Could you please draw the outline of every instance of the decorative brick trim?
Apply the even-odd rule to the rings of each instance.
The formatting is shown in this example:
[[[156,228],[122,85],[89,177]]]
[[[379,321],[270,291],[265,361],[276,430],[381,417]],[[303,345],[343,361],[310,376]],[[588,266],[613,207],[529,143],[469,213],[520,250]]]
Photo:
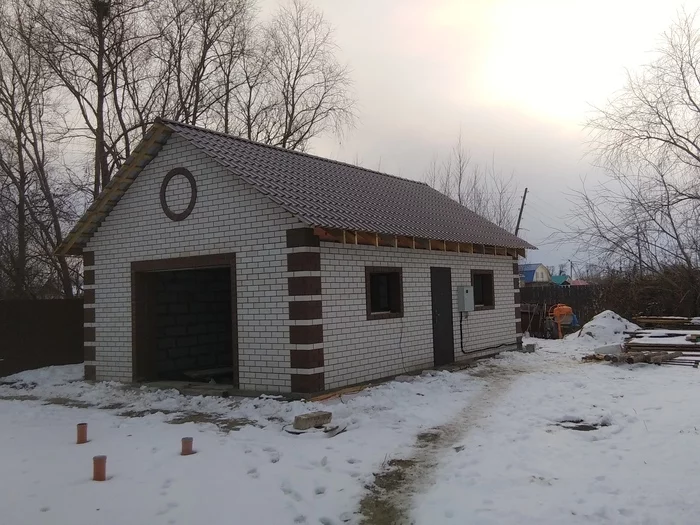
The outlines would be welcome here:
[[[167,173],[161,184],[160,191],[160,202],[163,210],[167,217],[174,221],[181,221],[188,217],[192,211],[196,203],[197,197],[197,187],[195,179],[189,170],[183,167],[179,167],[171,170]],[[190,197],[188,205],[184,211],[177,213],[172,211],[168,206],[166,196],[167,187],[174,176],[181,175],[186,178],[190,186]]]
[[[83,304],[86,305],[91,305],[95,304],[95,290],[93,289],[85,289],[84,291]]]
[[[521,295],[519,290],[517,290],[514,294],[514,304],[518,305],[521,304]]]
[[[93,381],[96,380],[96,365],[85,365],[84,368],[84,379],[89,381]]]
[[[95,271],[93,270],[84,270],[84,275],[83,280],[85,285],[94,285],[95,283]]]
[[[322,286],[320,277],[288,277],[288,295],[293,296],[321,295]]]
[[[93,251],[83,251],[83,266],[85,267],[94,266],[95,262],[94,253]]]
[[[294,228],[286,231],[287,248],[300,247],[320,247],[320,238],[314,234],[314,230],[311,228]]]
[[[322,301],[293,301],[289,303],[289,320],[313,320],[322,318]]]
[[[514,289],[520,289],[520,281],[519,277],[513,279]]]
[[[87,361],[95,361],[96,359],[96,347],[94,346],[89,346],[85,345],[84,348],[84,360]]]
[[[520,306],[516,306],[518,307],[515,307],[515,317],[516,319],[520,319],[521,315],[521,310]]]
[[[311,369],[325,366],[324,365],[324,352],[322,348],[311,350],[290,350],[290,356],[291,368],[304,368]]]
[[[304,393],[311,393],[323,391],[325,386],[324,377],[324,373],[318,373],[307,375],[295,374],[291,374],[291,387],[293,392]]]
[[[323,325],[303,325],[301,326],[290,326],[289,328],[290,344],[306,344],[323,343]]]
[[[83,338],[84,342],[95,342],[96,338],[95,337],[95,328],[93,327],[84,327],[84,336]]]
[[[514,275],[518,275],[518,277],[520,273],[519,268],[519,264],[516,262],[514,262],[513,265],[513,271]]]
[[[93,308],[84,308],[83,313],[84,311],[84,323],[94,323],[95,321],[95,309]]]
[[[291,272],[308,271],[320,271],[321,267],[320,260],[320,252],[299,252],[295,253],[287,253],[287,270]]]
[[[322,320],[322,283],[320,275],[306,274],[300,272],[321,272],[320,239],[311,228],[294,228],[286,231],[287,252],[287,271],[297,273],[287,277],[289,302],[289,320],[303,322]],[[323,368],[324,364],[323,335],[323,324],[295,324],[289,327],[289,345],[322,345],[312,349],[290,349],[290,376],[292,393],[310,393],[322,391],[325,386]],[[306,298],[305,300],[293,300],[297,297]],[[310,251],[301,251],[305,248]],[[312,301],[311,296],[315,296]]]
[[[516,322],[516,335],[520,336],[521,334],[522,336],[522,322],[519,318]]]

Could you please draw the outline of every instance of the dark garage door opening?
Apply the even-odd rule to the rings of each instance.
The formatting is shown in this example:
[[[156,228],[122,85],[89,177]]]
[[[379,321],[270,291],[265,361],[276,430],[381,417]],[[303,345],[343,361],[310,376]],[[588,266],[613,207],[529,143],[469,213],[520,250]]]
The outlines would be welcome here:
[[[132,262],[132,295],[133,381],[186,381],[213,382],[238,387],[238,375],[235,253]]]
[[[157,379],[174,380],[192,380],[224,382],[230,383],[233,372],[231,300],[230,270],[226,268],[159,272],[155,274],[157,361]]]

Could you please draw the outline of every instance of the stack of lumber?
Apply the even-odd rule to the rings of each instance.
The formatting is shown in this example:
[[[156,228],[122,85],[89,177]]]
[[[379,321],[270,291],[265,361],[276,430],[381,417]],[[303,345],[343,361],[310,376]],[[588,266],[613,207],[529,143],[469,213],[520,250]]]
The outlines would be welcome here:
[[[628,364],[643,363],[661,364],[662,363],[673,360],[684,355],[679,351],[670,352],[664,351],[638,351],[636,352],[622,353],[618,355],[605,356],[610,358],[606,359],[614,363],[624,363]]]
[[[669,316],[642,316],[633,318],[633,321],[641,327],[648,328],[667,328],[692,329],[693,327],[700,328],[700,318],[681,317]]]
[[[697,367],[700,363],[700,328],[692,322],[693,329],[672,329],[668,328],[640,329],[633,332],[626,332],[627,338],[623,346],[623,351],[618,362],[633,363],[643,362],[661,364],[683,365]],[[679,319],[686,319],[692,321],[688,318],[660,318],[668,320],[668,324],[677,323]]]

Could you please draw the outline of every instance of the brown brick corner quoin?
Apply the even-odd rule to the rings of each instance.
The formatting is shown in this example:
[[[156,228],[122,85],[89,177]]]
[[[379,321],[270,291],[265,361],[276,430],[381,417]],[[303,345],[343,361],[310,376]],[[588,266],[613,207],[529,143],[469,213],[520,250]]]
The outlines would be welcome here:
[[[520,292],[520,288],[519,267],[517,262],[513,263],[514,279],[514,300],[515,308],[516,330],[516,342],[519,349],[521,349],[523,337],[522,327],[521,308],[520,303],[521,299]]]
[[[324,367],[324,355],[323,348],[317,348],[323,343],[322,300],[309,300],[309,296],[321,294],[321,276],[289,276],[288,281],[288,291],[290,298],[288,313],[290,321],[301,321],[315,323],[289,326],[289,343],[293,345],[304,345],[315,346],[311,349],[290,349],[290,367],[297,370],[312,370]],[[287,272],[320,272],[320,254],[316,251],[306,252],[302,250],[287,254]],[[312,393],[325,390],[324,372],[316,372],[307,374],[295,373],[291,374],[291,390],[296,393]],[[313,228],[295,228],[286,231],[287,248],[318,248],[320,244],[319,236],[314,235]]]

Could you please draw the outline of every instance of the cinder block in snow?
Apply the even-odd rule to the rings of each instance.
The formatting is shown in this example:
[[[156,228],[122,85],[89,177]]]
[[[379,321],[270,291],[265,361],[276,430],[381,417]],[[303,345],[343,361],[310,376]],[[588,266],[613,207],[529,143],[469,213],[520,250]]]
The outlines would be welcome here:
[[[297,430],[306,430],[312,428],[318,427],[331,423],[332,412],[322,411],[318,411],[300,415],[295,417],[293,427]]]

